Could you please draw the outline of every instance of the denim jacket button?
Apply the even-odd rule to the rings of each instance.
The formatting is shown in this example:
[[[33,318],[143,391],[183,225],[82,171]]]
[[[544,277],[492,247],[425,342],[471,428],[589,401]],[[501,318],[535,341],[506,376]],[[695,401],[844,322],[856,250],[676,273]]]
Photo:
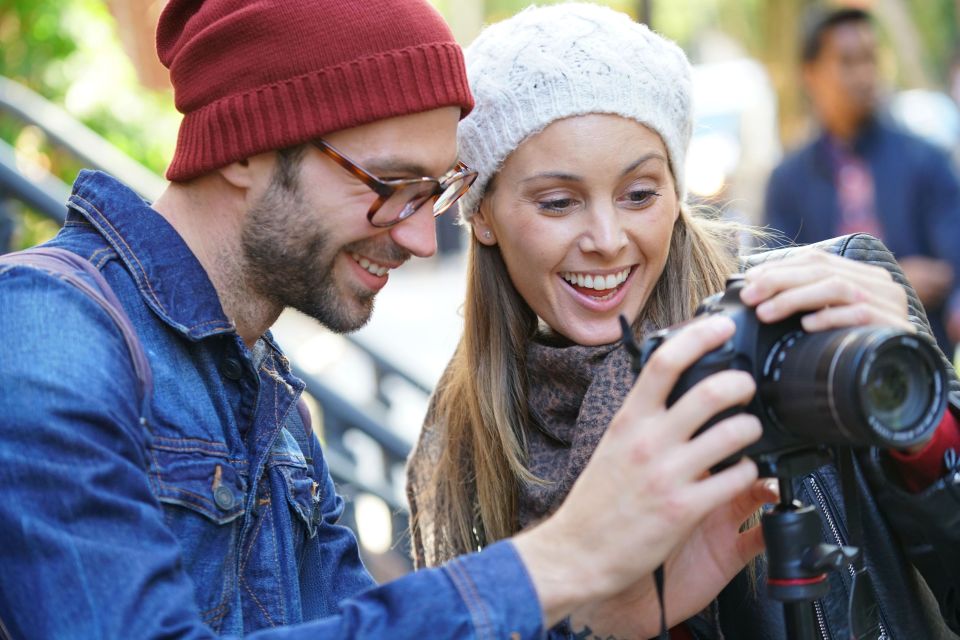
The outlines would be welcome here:
[[[235,503],[235,498],[234,494],[228,486],[224,485],[219,485],[214,491],[214,500],[219,508],[225,511],[231,509]]]
[[[221,364],[220,370],[225,377],[231,380],[240,380],[243,374],[243,367],[239,360],[228,356]]]

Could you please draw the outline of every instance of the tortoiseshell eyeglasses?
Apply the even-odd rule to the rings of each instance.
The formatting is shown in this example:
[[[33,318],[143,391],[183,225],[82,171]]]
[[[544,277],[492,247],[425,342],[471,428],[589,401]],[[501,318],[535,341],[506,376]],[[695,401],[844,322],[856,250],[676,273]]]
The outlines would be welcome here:
[[[477,172],[469,169],[463,163],[458,163],[456,167],[439,178],[424,177],[383,180],[373,175],[322,139],[316,139],[311,142],[335,162],[356,177],[377,194],[377,198],[368,210],[367,219],[373,227],[390,227],[410,217],[431,199],[435,199],[433,203],[433,216],[437,217],[447,211],[469,188],[477,177]]]

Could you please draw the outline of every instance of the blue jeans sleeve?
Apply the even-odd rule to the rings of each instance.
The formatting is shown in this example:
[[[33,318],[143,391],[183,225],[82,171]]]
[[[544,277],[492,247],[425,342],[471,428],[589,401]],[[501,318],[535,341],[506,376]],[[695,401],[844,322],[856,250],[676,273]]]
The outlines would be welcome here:
[[[150,489],[145,431],[139,426],[137,382],[124,341],[104,310],[86,296],[58,279],[21,267],[0,270],[0,334],[5,338],[0,354],[0,539],[0,629],[13,638],[210,638],[215,634],[201,621],[192,583],[184,569],[179,543],[166,525],[162,508]],[[529,578],[511,543],[501,543],[440,569],[418,572],[381,587],[371,587],[358,561],[350,560],[347,579],[361,592],[340,601],[337,615],[301,624],[256,632],[253,638],[411,638],[440,637],[539,638],[542,634],[542,611]],[[356,558],[356,541],[348,530],[339,527],[330,533],[341,557]],[[317,584],[317,590],[349,590],[334,584]],[[330,514],[335,520],[338,503],[333,502]]]
[[[287,628],[264,631],[248,636],[257,640],[315,638],[462,638],[522,640],[544,638],[541,608],[529,577],[512,544],[507,541],[494,544],[480,552],[456,559],[441,568],[421,570],[342,601],[338,615]]]

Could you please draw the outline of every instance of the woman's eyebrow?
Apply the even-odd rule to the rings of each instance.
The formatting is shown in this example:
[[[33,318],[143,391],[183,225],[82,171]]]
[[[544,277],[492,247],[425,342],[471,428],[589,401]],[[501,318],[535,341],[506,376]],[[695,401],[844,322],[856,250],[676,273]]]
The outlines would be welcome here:
[[[573,182],[581,182],[585,179],[578,175],[561,172],[541,172],[520,180],[520,184],[541,179],[554,179]]]
[[[659,160],[666,165],[666,158],[658,152],[652,152],[642,156],[638,159],[626,167],[622,173],[621,178],[632,172],[642,165],[651,160]]]
[[[572,182],[583,182],[584,178],[578,175],[559,171],[548,171],[535,174],[520,180],[520,184],[540,179],[554,179]],[[644,164],[652,160],[658,160],[666,164],[666,158],[660,152],[651,152],[642,156],[627,166],[621,173],[621,177],[625,176]]]

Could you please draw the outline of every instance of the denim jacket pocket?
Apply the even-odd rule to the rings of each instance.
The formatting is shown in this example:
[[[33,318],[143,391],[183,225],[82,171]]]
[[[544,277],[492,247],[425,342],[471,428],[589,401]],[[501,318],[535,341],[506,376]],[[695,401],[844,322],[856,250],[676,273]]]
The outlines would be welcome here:
[[[285,461],[277,463],[275,467],[283,479],[285,486],[284,490],[289,506],[304,524],[308,537],[313,538],[316,534],[321,512],[320,505],[320,489],[318,484],[310,474],[306,465],[295,462]]]
[[[247,493],[247,477],[241,471],[246,469],[229,461],[224,444],[199,440],[154,437],[148,448],[150,463],[149,477],[152,490],[164,508],[166,524],[180,543],[184,567],[194,584],[198,586],[195,596],[202,620],[217,632],[221,631],[226,619],[239,605],[237,598],[237,552]]]
[[[156,441],[150,451],[150,480],[153,491],[161,503],[184,507],[202,516],[217,525],[223,525],[236,519],[244,513],[247,491],[247,480],[227,459],[196,447],[187,449],[174,447],[157,446]]]

